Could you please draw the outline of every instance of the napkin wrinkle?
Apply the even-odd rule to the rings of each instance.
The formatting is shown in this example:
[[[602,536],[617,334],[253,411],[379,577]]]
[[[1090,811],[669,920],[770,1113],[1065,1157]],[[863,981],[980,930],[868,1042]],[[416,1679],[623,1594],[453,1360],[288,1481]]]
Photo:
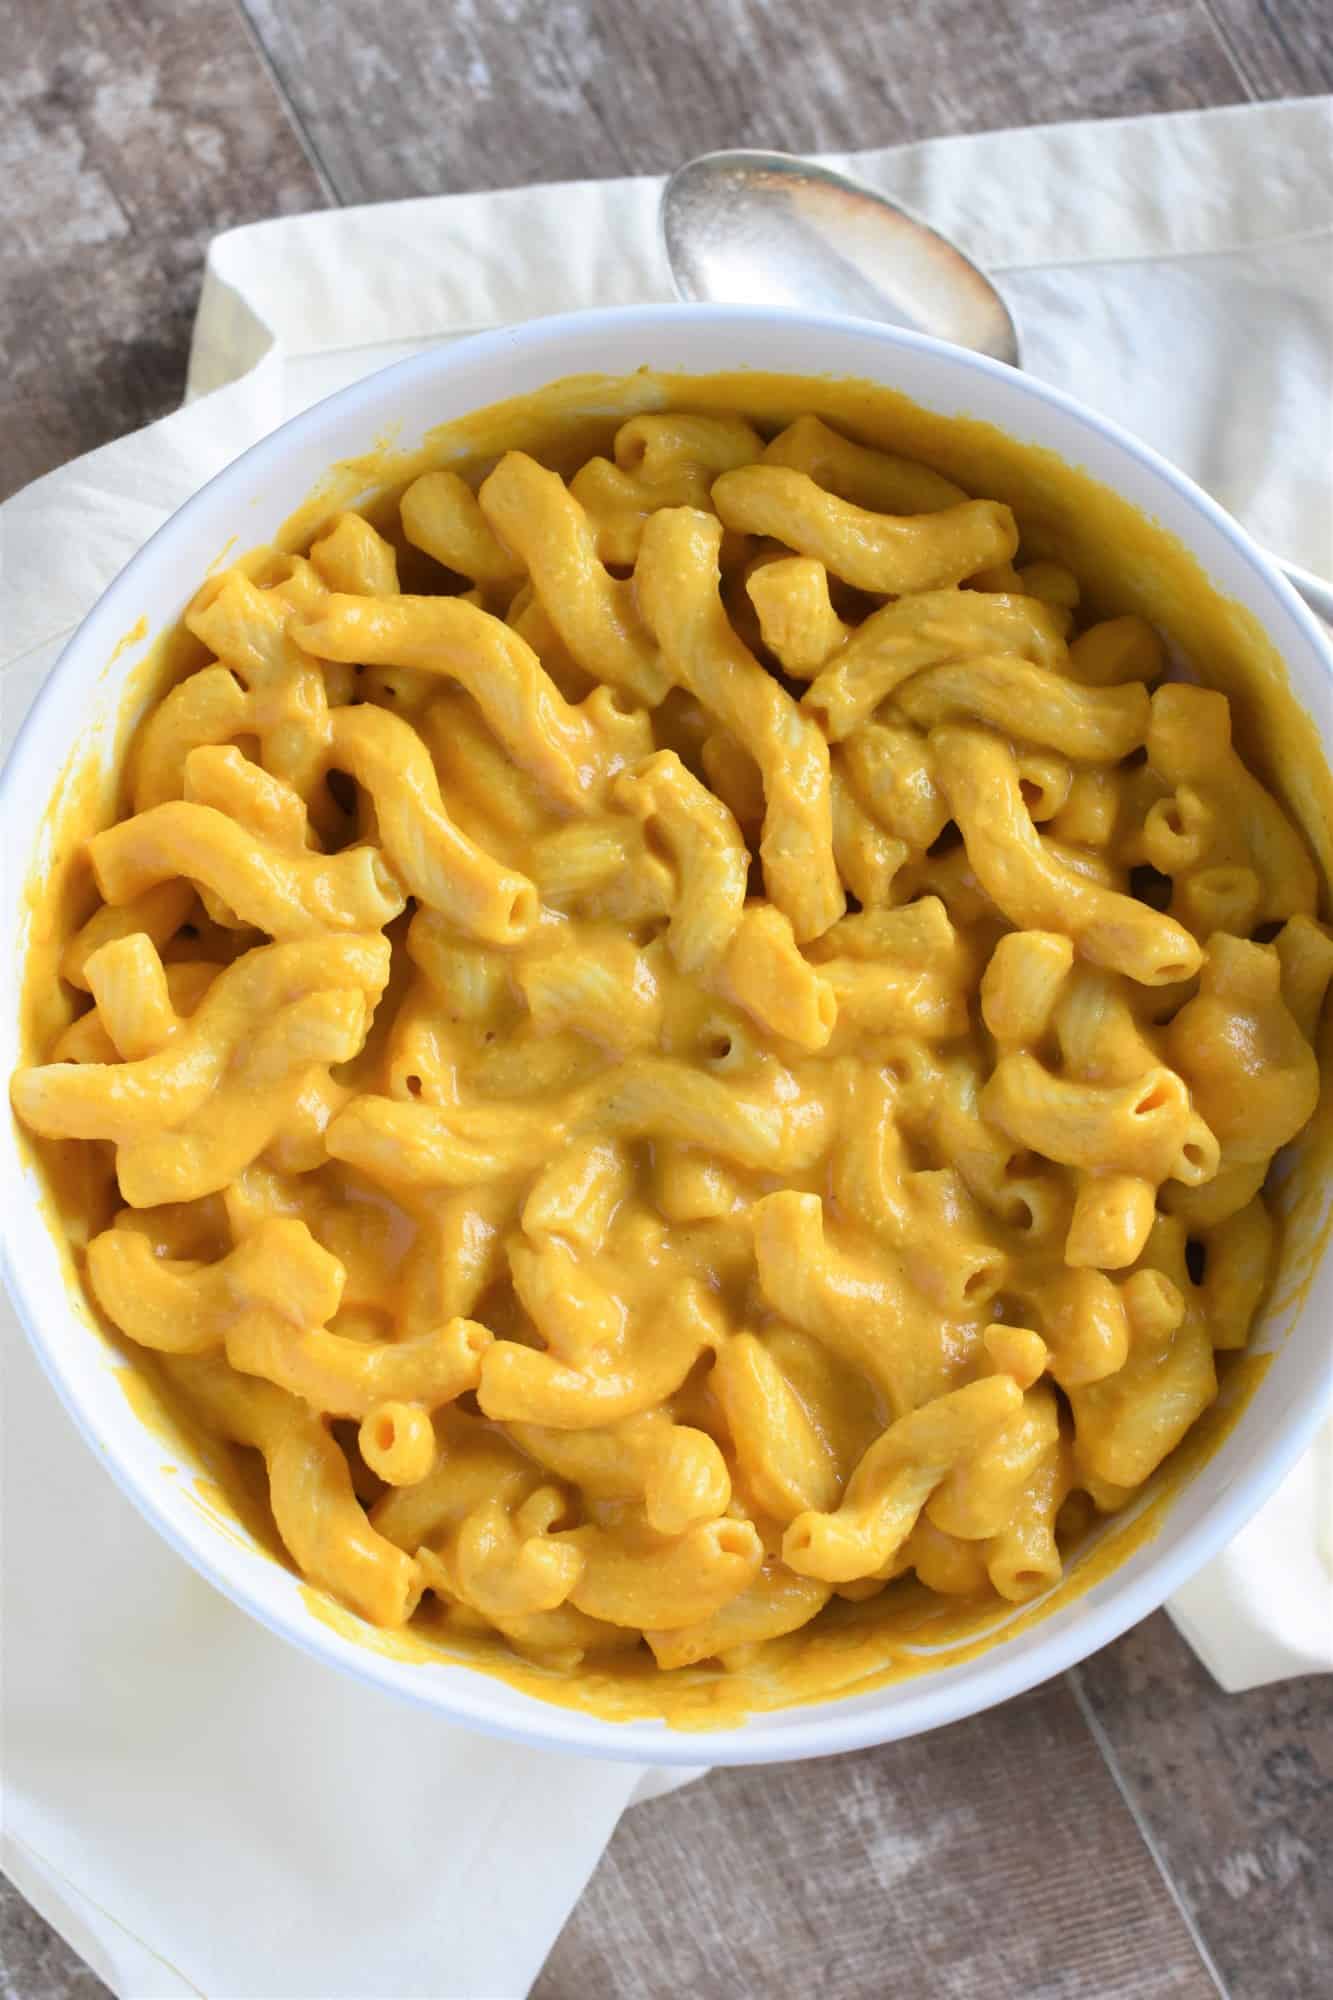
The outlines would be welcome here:
[[[50,1861],[8,1831],[0,1830],[0,1865],[11,1883],[46,1919],[71,1944],[103,1983],[129,2000],[209,2000],[205,1994],[142,1939],[129,1932],[110,1911],[86,1896]]]
[[[1081,270],[1089,266],[1110,270],[1123,266],[1138,267],[1158,259],[1127,251],[1119,255],[1106,255],[1092,252],[1038,260],[1022,259],[1007,263],[992,263],[987,266],[988,275],[993,278],[1014,273],[1040,273],[1050,270]],[[1225,239],[1193,249],[1183,249],[1172,253],[1170,261],[1173,266],[1188,266],[1192,263],[1216,258],[1247,254],[1256,247],[1252,241],[1239,238],[1233,241]],[[1333,221],[1317,226],[1274,235],[1264,239],[1263,247],[1266,252],[1319,244],[1327,237]]]

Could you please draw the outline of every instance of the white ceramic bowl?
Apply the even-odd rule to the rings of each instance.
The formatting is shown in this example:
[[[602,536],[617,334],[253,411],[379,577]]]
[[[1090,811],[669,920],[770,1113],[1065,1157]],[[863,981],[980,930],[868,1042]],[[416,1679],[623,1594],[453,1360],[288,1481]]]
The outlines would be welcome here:
[[[141,614],[154,636],[177,620],[200,578],[233,536],[241,549],[268,540],[333,462],[366,450],[390,432],[406,447],[438,423],[575,373],[628,374],[641,366],[703,374],[744,367],[865,379],[893,386],[930,410],[971,414],[1082,467],[1178,537],[1224,594],[1253,611],[1286,661],[1294,690],[1333,746],[1333,664],[1316,622],[1247,536],[1197,487],[1134,439],[1026,375],[921,337],[848,319],[738,308],[655,307],[552,318],[470,339],[388,369],[299,416],[237,460],[184,506],[128,565],[72,638],[21,733],[2,779],[8,861],[3,893],[3,936],[19,935],[29,852],[74,739],[110,741],[119,697],[144,648],[115,649]],[[663,1764],[764,1762],[835,1752],[909,1735],[965,1716],[1021,1692],[1097,1649],[1152,1611],[1235,1534],[1311,1441],[1329,1389],[1333,1267],[1327,1260],[1307,1292],[1297,1325],[1270,1327],[1262,1343],[1279,1345],[1270,1370],[1232,1435],[1173,1501],[1160,1531],[1079,1598],[968,1664],[946,1667],[900,1685],[755,1717],[743,1726],[707,1736],[681,1735],[660,1722],[613,1724],[545,1703],[464,1666],[405,1663],[340,1635],[306,1609],[297,1578],[208,1519],[114,1380],[118,1361],[71,1299],[39,1202],[40,1189],[6,1121],[0,1145],[1,1228],[7,1280],[38,1355],[71,1415],[127,1493],[170,1544],[241,1607],[313,1656],[466,1724],[544,1746]],[[0,973],[0,1074],[7,1076],[17,1059],[18,967],[10,950]]]

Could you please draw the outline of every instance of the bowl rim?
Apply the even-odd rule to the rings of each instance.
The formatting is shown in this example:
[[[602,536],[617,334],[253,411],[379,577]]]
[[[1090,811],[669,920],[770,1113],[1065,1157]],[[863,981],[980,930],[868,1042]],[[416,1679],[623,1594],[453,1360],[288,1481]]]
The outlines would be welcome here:
[[[264,1597],[227,1558],[228,1538],[200,1512],[174,1520],[129,1455],[99,1429],[83,1390],[83,1354],[71,1360],[40,1330],[38,1305],[22,1278],[21,1230],[30,1201],[0,1204],[0,1273],[43,1370],[89,1448],[156,1532],[203,1577],[251,1617],[309,1656],[458,1724],[533,1747],[664,1766],[780,1762],[865,1748],[955,1722],[1026,1691],[1083,1660],[1153,1612],[1256,1514],[1313,1440],[1333,1391],[1333,1353],[1327,1358],[1321,1392],[1286,1410],[1245,1470],[1171,1546],[1151,1554],[1140,1576],[1118,1589],[1112,1572],[1105,1600],[1056,1625],[1023,1656],[1012,1655],[1001,1637],[947,1685],[932,1673],[759,1712],[718,1731],[683,1731],[654,1716],[618,1723],[525,1691],[533,1720],[519,1722],[493,1691],[510,1686],[463,1660],[440,1660],[461,1673],[444,1684],[411,1662],[395,1659]],[[788,328],[869,338],[889,355],[898,349],[928,354],[967,377],[998,378],[1092,433],[1171,489],[1227,542],[1299,631],[1333,683],[1333,650],[1320,625],[1269,556],[1220,504],[1152,447],[1058,388],[987,357],[905,329],[836,313],[767,307],[666,303],[586,309],[474,333],[376,370],[287,419],[216,473],[165,520],[119,571],[69,636],[22,721],[0,775],[0,812],[29,760],[44,763],[38,744],[64,692],[62,684],[98,628],[121,619],[159,552],[208,501],[235,489],[238,515],[249,491],[283,463],[295,441],[314,444],[374,395],[498,358],[509,348],[535,348],[621,328],[659,335],[684,316],[718,326]],[[11,1112],[5,1166],[24,1178]],[[695,373],[746,372],[740,361]],[[825,380],[872,379],[826,370]],[[884,1699],[867,1708],[856,1703],[879,1693]]]

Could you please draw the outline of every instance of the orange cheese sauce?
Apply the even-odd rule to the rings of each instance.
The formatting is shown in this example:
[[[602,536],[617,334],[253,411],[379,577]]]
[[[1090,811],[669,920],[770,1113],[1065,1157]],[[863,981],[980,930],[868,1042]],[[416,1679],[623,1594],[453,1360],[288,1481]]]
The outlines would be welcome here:
[[[260,583],[272,573],[274,554],[304,552],[345,509],[357,508],[395,545],[403,591],[428,587],[426,560],[402,538],[397,498],[420,473],[441,466],[480,474],[506,449],[523,449],[566,475],[609,444],[627,415],[658,410],[741,412],[768,434],[809,411],[863,443],[917,459],[974,493],[1008,502],[1022,527],[1022,558],[1065,564],[1083,585],[1082,620],[1139,613],[1230,699],[1238,749],[1303,832],[1321,872],[1325,921],[1333,866],[1333,783],[1312,721],[1293,697],[1282,662],[1254,618],[1214,590],[1188,551],[1125,501],[1072,466],[963,414],[939,417],[876,385],[745,372],[701,379],[642,373],[626,380],[578,377],[443,427],[410,453],[388,444],[336,466],[285,525],[273,549],[253,550],[239,565]],[[1269,1365],[1265,1352],[1219,1356],[1220,1395],[1155,1476],[1142,1500],[1077,1542],[1058,1586],[1028,1605],[938,1597],[907,1576],[859,1603],[834,1598],[815,1622],[722,1669],[715,1661],[661,1672],[644,1649],[594,1658],[572,1676],[520,1660],[496,1635],[465,1630],[430,1600],[408,1628],[377,1631],[314,1586],[302,1590],[308,1610],[341,1634],[402,1662],[461,1661],[542,1699],[617,1721],[659,1716],[685,1731],[730,1727],[747,1715],[863,1691],[974,1659],[1073,1602],[1158,1533],[1176,1494],[1233,1430]],[[23,1059],[40,1062],[76,1009],[57,972],[61,951],[97,902],[85,842],[129,810],[123,786],[127,746],[146,710],[210,656],[182,626],[148,645],[100,746],[71,755],[39,835],[26,905]],[[193,1496],[213,1523],[284,1562],[257,1456],[224,1447],[179,1406],[153,1358],[105,1324],[86,1291],[82,1249],[118,1206],[109,1147],[27,1139],[43,1170],[48,1225],[68,1249],[71,1296],[78,1310],[100,1327],[127,1397],[177,1462],[199,1469]],[[1280,1238],[1267,1321],[1290,1327],[1328,1238],[1333,1099],[1326,1087],[1317,1116],[1291,1149],[1275,1204]],[[341,1196],[364,1207],[364,1224],[348,1238],[348,1258],[366,1257],[392,1294],[414,1245],[414,1218],[388,1195],[348,1169]],[[1333,1027],[1326,1014],[1320,1053],[1326,1079],[1333,1066]],[[146,647],[142,620],[117,648]]]

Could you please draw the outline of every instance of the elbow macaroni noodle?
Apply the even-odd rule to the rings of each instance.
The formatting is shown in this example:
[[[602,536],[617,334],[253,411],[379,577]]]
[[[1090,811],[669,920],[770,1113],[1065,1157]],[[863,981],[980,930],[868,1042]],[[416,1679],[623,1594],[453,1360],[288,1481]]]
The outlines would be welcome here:
[[[95,900],[59,962],[80,1011],[11,1085],[19,1119],[115,1178],[111,1210],[78,1219],[85,1281],[105,1315],[156,1361],[199,1421],[263,1461],[276,1531],[305,1577],[383,1627],[427,1614],[563,1673],[637,1648],[661,1670],[749,1662],[760,1648],[908,1576],[938,1595],[1024,1603],[1052,1585],[1088,1511],[1122,1508],[1217,1395],[1216,1353],[1242,1349],[1268,1283],[1274,1235],[1262,1188],[1272,1158],[1313,1116],[1320,1085],[1313,1043],[1333,965],[1316,870],[1299,832],[1235,751],[1226,697],[1167,677],[1162,643],[1140,617],[1080,622],[1076,579],[1055,562],[1024,562],[1011,509],[805,415],[768,440],[740,416],[634,416],[569,478],[513,450],[477,485],[436,469],[406,487],[389,534],[346,512],[302,555],[211,580],[186,619],[206,657],[151,710],[132,747],[128,814],[86,843]]]

